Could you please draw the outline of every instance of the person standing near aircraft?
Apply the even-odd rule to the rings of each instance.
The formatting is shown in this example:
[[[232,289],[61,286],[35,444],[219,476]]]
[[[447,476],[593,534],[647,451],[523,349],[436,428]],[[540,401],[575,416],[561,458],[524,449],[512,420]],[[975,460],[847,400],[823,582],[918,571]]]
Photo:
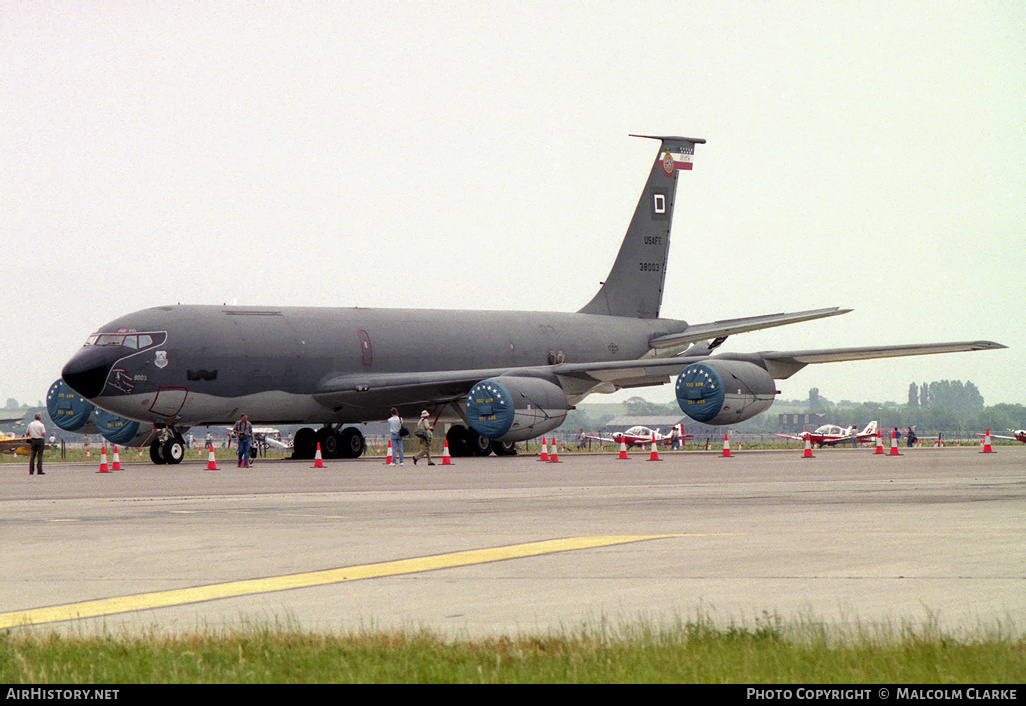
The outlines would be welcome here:
[[[391,465],[403,465],[404,458],[401,432],[403,427],[401,419],[396,408],[390,409],[391,415],[388,421],[391,440],[395,459]]]
[[[29,466],[30,475],[33,475],[34,469],[37,471],[38,475],[44,475],[42,464],[45,445],[46,430],[41,420],[41,413],[36,412],[34,419],[28,426],[25,433],[30,440],[31,450]]]
[[[243,414],[239,421],[233,426],[232,435],[238,437],[238,467],[251,467],[250,456],[250,449],[252,441],[253,432],[252,425],[249,421],[247,415]]]
[[[436,465],[431,461],[430,451],[433,435],[433,426],[430,421],[430,413],[426,410],[421,412],[421,417],[415,434],[419,440],[421,445],[421,449],[413,458],[414,466],[420,458],[426,457],[429,465]]]

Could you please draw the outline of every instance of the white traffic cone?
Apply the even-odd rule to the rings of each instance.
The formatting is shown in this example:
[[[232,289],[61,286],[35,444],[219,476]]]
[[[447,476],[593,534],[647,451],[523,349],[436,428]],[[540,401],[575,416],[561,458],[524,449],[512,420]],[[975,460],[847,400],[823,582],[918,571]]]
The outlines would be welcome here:
[[[722,458],[732,458],[731,451],[729,443],[728,433],[724,433],[724,440],[723,449],[721,455]]]
[[[805,434],[805,443],[804,450],[803,454],[801,458],[814,458],[811,445],[811,441],[810,436],[807,431]]]
[[[995,453],[992,448],[990,436],[988,428],[985,435],[982,453]]]
[[[551,446],[551,451],[549,455],[549,463],[561,463],[558,456],[558,447],[553,436]]]
[[[104,443],[101,452],[101,462],[100,467],[97,473],[106,473],[110,472],[107,461],[106,452],[106,447]]]

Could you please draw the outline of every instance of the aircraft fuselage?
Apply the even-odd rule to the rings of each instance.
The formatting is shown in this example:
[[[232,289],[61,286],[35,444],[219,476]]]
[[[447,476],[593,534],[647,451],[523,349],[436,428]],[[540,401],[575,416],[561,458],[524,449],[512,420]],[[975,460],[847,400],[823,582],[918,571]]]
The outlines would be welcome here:
[[[346,423],[384,419],[389,408],[423,404],[416,390],[398,387],[352,391],[344,403],[327,405],[316,397],[325,382],[345,375],[370,379],[382,375],[496,369],[496,375],[509,370],[571,362],[634,360],[649,352],[648,342],[652,337],[684,329],[683,321],[562,313],[282,307],[194,306],[178,305],[146,309],[117,319],[102,327],[66,366],[62,376],[73,389],[102,408],[133,420],[189,426],[234,422],[242,412],[265,423]],[[466,391],[454,388],[453,397]]]

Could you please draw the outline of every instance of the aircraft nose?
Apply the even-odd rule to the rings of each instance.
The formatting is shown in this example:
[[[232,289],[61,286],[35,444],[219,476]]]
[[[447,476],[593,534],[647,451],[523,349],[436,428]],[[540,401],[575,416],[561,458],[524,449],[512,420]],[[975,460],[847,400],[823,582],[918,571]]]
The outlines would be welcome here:
[[[61,375],[64,380],[73,390],[86,399],[93,399],[101,394],[105,385],[107,378],[114,363],[125,354],[120,346],[99,346],[80,349],[64,367]]]

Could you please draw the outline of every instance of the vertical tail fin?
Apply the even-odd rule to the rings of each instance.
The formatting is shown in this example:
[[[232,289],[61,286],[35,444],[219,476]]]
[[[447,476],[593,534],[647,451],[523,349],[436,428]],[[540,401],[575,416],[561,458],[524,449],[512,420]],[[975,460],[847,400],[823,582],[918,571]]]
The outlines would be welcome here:
[[[705,139],[632,135],[661,140],[660,148],[613,267],[597,294],[579,313],[641,318],[658,318],[663,292],[678,171],[691,169],[695,145],[705,143]]]

